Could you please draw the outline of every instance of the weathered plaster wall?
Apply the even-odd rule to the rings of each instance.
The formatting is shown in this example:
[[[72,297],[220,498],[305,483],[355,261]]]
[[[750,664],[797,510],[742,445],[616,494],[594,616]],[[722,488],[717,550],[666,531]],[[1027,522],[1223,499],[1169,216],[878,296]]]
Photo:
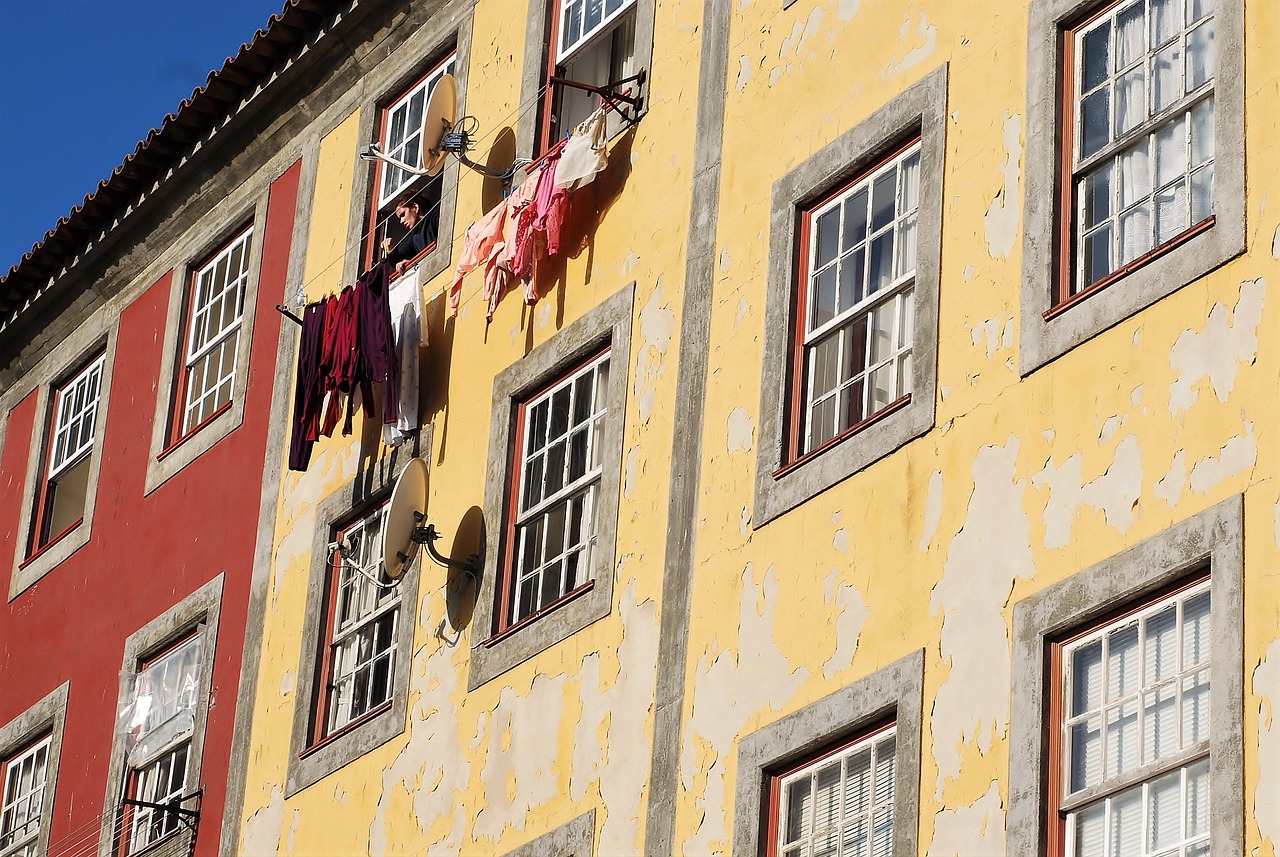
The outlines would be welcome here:
[[[477,276],[466,279],[459,319],[444,319],[445,274],[424,285],[430,327],[431,519],[448,535],[482,497],[493,376],[625,284],[637,282],[624,434],[615,593],[610,616],[468,693],[467,648],[488,629],[450,626],[442,569],[422,565],[406,732],[288,799],[282,790],[298,678],[296,672],[318,503],[376,464],[374,438],[322,441],[308,473],[282,479],[243,827],[246,852],[503,853],[594,809],[599,854],[631,854],[650,847],[651,758],[674,733],[655,724],[654,689],[663,668],[684,672],[675,746],[674,853],[728,853],[731,845],[737,743],[746,735],[922,648],[925,652],[919,852],[970,857],[1005,854],[1013,606],[1022,599],[1233,495],[1245,495],[1245,853],[1278,854],[1280,657],[1280,496],[1276,390],[1280,304],[1268,292],[1280,275],[1272,245],[1280,220],[1266,193],[1276,182],[1280,86],[1258,43],[1280,35],[1280,9],[1247,4],[1249,42],[1248,253],[1022,378],[1018,368],[1027,51],[1027,3],[858,0],[737,1],[730,7],[718,197],[692,200],[699,63],[707,34],[702,3],[660,2],[647,119],[614,143],[610,174],[573,202],[566,259],[535,308],[509,295],[487,326]],[[940,65],[948,65],[936,424],[929,433],[758,529],[752,526],[772,183]],[[475,5],[467,102],[485,142],[516,122],[526,11],[522,3],[485,0]],[[306,280],[328,290],[352,200],[334,188],[356,173],[353,114],[322,139],[312,224]],[[690,224],[706,206],[716,206],[706,343],[682,343]],[[678,355],[707,358],[699,460],[673,463]],[[665,537],[690,541],[688,617],[662,616]],[[465,172],[459,180],[457,223],[441,227],[456,256],[463,227],[482,214],[483,180]],[[697,474],[688,520],[668,520],[674,475]],[[660,663],[658,650],[688,651],[683,663]]]

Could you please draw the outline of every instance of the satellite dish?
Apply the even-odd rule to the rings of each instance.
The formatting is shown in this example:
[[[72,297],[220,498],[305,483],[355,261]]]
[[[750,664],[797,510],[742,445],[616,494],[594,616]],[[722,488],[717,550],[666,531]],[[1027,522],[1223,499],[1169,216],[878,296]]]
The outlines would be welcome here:
[[[415,557],[420,543],[412,537],[425,519],[427,496],[427,464],[420,458],[413,458],[398,478],[391,497],[384,532],[384,566],[388,579],[398,580]]]
[[[457,101],[457,86],[453,75],[445,74],[437,82],[433,88],[427,104],[423,128],[423,168],[428,176],[438,175],[443,168],[448,153],[440,146],[444,136],[451,131],[456,121]]]

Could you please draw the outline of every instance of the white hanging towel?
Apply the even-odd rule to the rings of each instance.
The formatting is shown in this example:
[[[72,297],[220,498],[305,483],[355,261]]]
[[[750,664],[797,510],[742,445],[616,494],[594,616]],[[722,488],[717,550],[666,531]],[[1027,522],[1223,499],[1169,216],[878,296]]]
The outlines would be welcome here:
[[[555,186],[570,190],[575,190],[589,184],[607,164],[606,149],[607,136],[606,125],[606,108],[600,107],[577,127],[564,147],[556,169]]]
[[[425,345],[427,328],[422,322],[421,293],[418,268],[414,266],[394,281],[388,289],[388,300],[392,321],[394,342],[400,368],[397,418],[395,422],[384,424],[383,439],[389,446],[398,446],[419,429],[420,346]]]

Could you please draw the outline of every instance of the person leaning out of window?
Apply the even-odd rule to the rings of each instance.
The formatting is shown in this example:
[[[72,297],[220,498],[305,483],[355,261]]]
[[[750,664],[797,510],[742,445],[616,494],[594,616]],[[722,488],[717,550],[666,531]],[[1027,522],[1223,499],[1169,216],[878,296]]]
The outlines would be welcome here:
[[[395,202],[394,215],[407,232],[393,247],[386,248],[386,261],[395,265],[395,273],[402,273],[406,267],[424,251],[436,243],[438,232],[438,219],[435,211],[428,211],[418,198],[417,189],[409,189]],[[390,244],[390,239],[386,239],[386,244]]]

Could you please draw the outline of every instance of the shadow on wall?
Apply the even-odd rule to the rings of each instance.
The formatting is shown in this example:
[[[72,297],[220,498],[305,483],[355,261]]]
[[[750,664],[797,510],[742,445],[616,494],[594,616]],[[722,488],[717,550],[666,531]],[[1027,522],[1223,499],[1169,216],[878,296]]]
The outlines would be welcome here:
[[[485,561],[486,532],[483,511],[480,507],[472,505],[458,523],[446,555],[459,560],[474,558],[474,566],[477,570],[475,577],[466,572],[455,568],[448,569],[445,591],[448,623],[455,636],[468,626],[472,620],[479,588],[479,576],[486,566]],[[445,640],[442,625],[436,635]]]

